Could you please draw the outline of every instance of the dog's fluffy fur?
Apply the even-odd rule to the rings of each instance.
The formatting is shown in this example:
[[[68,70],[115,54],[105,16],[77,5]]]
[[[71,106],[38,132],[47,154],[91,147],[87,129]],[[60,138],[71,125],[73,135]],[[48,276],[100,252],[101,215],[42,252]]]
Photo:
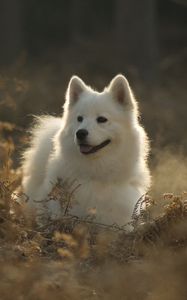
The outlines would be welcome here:
[[[148,140],[145,131],[139,123],[137,103],[126,78],[118,74],[105,89],[100,93],[90,88],[77,76],[72,76],[67,90],[63,118],[47,116],[39,118],[36,127],[32,130],[33,138],[29,149],[23,155],[23,184],[24,193],[28,195],[30,204],[39,207],[34,200],[38,201],[45,200],[59,177],[64,181],[72,182],[75,180],[79,186],[73,196],[71,213],[80,216],[84,216],[88,214],[89,209],[96,208],[96,217],[98,222],[109,224],[116,223],[122,225],[130,221],[134,205],[141,196],[147,192],[150,184],[150,176],[147,164],[147,159],[149,148]],[[59,218],[60,214],[57,202],[48,208],[53,217],[57,212]],[[77,134],[82,129],[88,135],[80,140]],[[93,147],[100,145],[107,140],[106,145],[99,149]]]

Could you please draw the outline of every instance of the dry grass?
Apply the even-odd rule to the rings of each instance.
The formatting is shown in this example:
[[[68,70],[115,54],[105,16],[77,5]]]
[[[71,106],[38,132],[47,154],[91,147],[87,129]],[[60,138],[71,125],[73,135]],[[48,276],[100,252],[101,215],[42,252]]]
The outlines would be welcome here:
[[[69,196],[67,187],[59,183],[51,193],[51,199],[61,199],[64,216],[61,220],[56,221],[48,220],[44,226],[38,226],[32,218],[28,219],[24,214],[24,206],[14,202],[13,192],[20,183],[20,175],[13,167],[13,162],[11,158],[14,152],[14,145],[13,138],[15,126],[7,123],[1,123],[0,130],[1,140],[0,145],[1,149],[0,190],[0,259],[1,263],[0,300],[19,299],[77,299],[112,299],[172,300],[186,300],[187,294],[186,282],[187,270],[187,194],[183,193],[179,196],[168,194],[163,195],[160,199],[154,200],[147,196],[139,201],[135,207],[132,221],[133,231],[127,232],[124,227],[108,226],[96,223],[90,218],[81,219],[68,214]],[[140,215],[136,215],[139,209]]]

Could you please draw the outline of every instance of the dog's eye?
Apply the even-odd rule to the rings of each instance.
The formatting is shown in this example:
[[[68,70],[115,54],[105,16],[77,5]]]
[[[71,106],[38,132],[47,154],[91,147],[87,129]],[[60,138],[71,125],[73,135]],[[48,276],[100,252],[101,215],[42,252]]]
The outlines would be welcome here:
[[[108,121],[108,119],[102,116],[101,116],[97,118],[97,122],[100,123],[104,123]]]
[[[83,117],[82,116],[78,116],[77,119],[78,122],[82,122],[83,121]]]

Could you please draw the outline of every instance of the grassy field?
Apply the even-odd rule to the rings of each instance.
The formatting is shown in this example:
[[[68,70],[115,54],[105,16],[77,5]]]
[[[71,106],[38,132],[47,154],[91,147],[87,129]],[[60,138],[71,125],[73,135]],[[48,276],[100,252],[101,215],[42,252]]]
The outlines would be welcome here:
[[[0,214],[0,258],[1,264],[0,299],[5,300],[37,299],[42,300],[53,299],[123,299],[132,300],[136,299],[149,300],[186,300],[187,292],[186,282],[187,266],[187,194],[183,192],[186,182],[185,156],[182,151],[177,154],[166,148],[162,151],[157,149],[153,155],[152,170],[154,183],[150,195],[144,199],[146,210],[139,203],[141,214],[137,216],[135,207],[133,218],[133,232],[126,232],[125,227],[111,226],[105,226],[88,219],[81,219],[70,216],[66,213],[60,222],[49,220],[46,225],[40,226],[36,224],[34,215],[28,219],[24,213],[24,206],[16,203],[14,199],[15,190],[20,184],[21,174],[16,162],[17,154],[28,141],[28,136],[19,124],[6,122],[0,122],[0,129]],[[64,191],[59,184],[53,191],[53,197],[64,199]],[[170,191],[181,191],[180,195],[169,193],[161,194]]]
[[[38,114],[46,112],[60,115],[67,82],[72,72],[71,68],[61,71],[61,66],[54,68],[50,65],[44,64],[37,66],[24,68],[24,63],[21,59],[15,67],[5,72],[0,78],[0,121],[0,259],[1,263],[0,300],[17,300],[80,299],[133,300],[137,299],[146,300],[187,300],[186,278],[187,274],[187,203],[186,184],[187,180],[186,135],[186,103],[185,80],[182,71],[178,72],[177,65],[173,74],[169,68],[166,72],[162,71],[161,84],[147,93],[141,84],[133,82],[132,85],[140,101],[140,107],[142,114],[142,122],[145,126],[151,140],[151,149],[150,164],[153,180],[149,196],[144,200],[146,212],[140,204],[141,215],[137,217],[135,206],[133,218],[133,231],[129,232],[117,226],[104,226],[89,219],[81,219],[65,214],[63,219],[59,221],[48,220],[48,224],[39,227],[35,222],[34,214],[28,219],[24,213],[24,206],[15,202],[14,197],[15,189],[20,186],[21,174],[19,167],[19,159],[21,151],[25,148],[29,139],[29,135],[25,130],[32,119],[31,114]],[[93,83],[101,89],[111,78],[98,77],[92,73]],[[53,192],[53,197],[64,199],[64,189],[58,185]],[[87,73],[85,63],[82,67],[83,78],[89,85],[89,78],[83,76]],[[167,79],[170,72],[170,80]]]

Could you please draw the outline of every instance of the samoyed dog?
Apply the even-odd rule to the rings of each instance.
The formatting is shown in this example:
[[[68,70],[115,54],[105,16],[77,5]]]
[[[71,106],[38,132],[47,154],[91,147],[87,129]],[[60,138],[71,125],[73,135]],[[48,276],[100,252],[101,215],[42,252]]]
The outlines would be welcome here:
[[[138,119],[139,115],[137,104],[127,80],[124,76],[118,74],[102,92],[98,92],[89,87],[78,76],[73,76],[70,81],[67,90],[63,116],[62,118],[47,116],[39,118],[35,127],[32,131],[33,136],[30,147],[23,155],[23,179],[22,184],[24,192],[29,198],[29,206],[34,206],[38,211],[45,206],[46,212],[57,218],[64,216],[57,201],[47,201],[47,197],[58,180],[73,182],[77,182],[77,188],[72,196],[70,214],[85,217],[93,210],[97,222],[111,225],[115,223],[122,225],[130,221],[134,206],[140,197],[147,192],[150,184],[150,175],[147,163],[149,148],[148,138]],[[45,199],[48,204],[44,205]]]

